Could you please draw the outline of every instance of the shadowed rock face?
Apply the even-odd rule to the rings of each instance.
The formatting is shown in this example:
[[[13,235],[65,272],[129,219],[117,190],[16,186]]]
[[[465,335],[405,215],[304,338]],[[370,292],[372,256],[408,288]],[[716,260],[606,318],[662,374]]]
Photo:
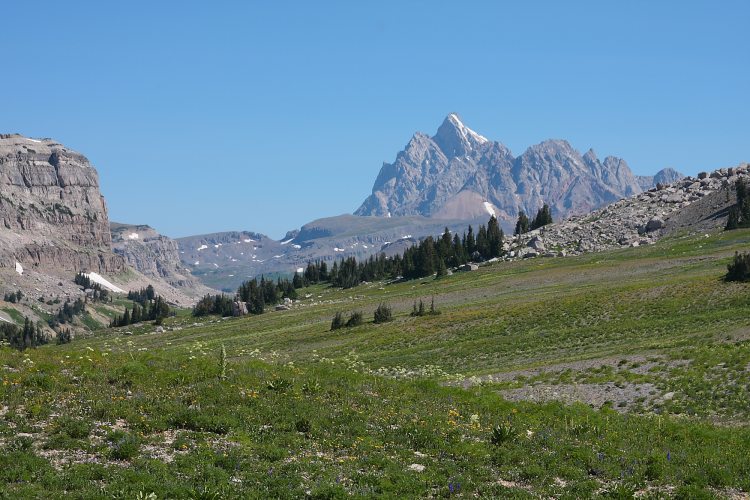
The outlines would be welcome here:
[[[564,140],[548,140],[529,148],[520,156],[514,157],[508,148],[498,142],[491,141],[468,128],[456,114],[450,114],[433,137],[417,132],[392,164],[384,164],[375,182],[372,193],[356,211],[355,215],[392,216],[419,215],[436,218],[449,214],[451,218],[475,219],[478,213],[495,213],[506,229],[510,229],[520,209],[532,214],[546,202],[551,206],[554,216],[559,219],[578,213],[585,213],[617,200],[643,191],[645,186],[651,187],[649,180],[636,178],[624,160],[610,156],[601,161],[591,149],[583,156]]]
[[[124,260],[112,253],[107,211],[104,199],[99,190],[98,174],[85,157],[50,139],[37,140],[14,135],[0,135],[0,266],[9,267],[18,261],[25,265],[68,271],[90,270],[100,272],[118,272],[124,269]]]

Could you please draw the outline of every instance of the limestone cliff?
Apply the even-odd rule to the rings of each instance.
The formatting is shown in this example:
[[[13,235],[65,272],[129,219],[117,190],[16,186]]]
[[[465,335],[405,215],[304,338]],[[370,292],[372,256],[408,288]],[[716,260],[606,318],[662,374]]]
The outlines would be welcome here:
[[[0,266],[13,267],[16,261],[27,267],[75,272],[81,270],[111,273],[122,272],[125,268],[124,258],[111,252],[111,239],[106,205],[99,189],[98,174],[85,157],[50,139],[33,139],[14,134],[0,135]]]

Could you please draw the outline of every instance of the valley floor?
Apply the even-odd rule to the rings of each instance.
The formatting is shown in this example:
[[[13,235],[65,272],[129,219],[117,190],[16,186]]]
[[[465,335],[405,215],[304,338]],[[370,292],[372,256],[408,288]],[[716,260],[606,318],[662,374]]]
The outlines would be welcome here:
[[[721,280],[733,252],[750,247],[750,231],[742,230],[719,234],[673,237],[651,246],[561,259],[540,259],[496,264],[444,278],[392,284],[374,283],[347,290],[312,287],[301,292],[311,295],[290,310],[237,319],[194,319],[184,315],[170,320],[165,333],[154,334],[154,326],[107,331],[88,339],[22,352],[0,349],[0,489],[13,498],[69,495],[84,498],[129,498],[154,492],[157,498],[333,498],[347,495],[399,497],[613,497],[748,498],[750,477],[750,286]],[[328,331],[335,312],[362,311],[368,321],[381,301],[394,307],[394,322]],[[423,299],[428,306],[433,298],[440,315],[410,317],[414,302]],[[221,348],[225,347],[228,362],[222,379]]]

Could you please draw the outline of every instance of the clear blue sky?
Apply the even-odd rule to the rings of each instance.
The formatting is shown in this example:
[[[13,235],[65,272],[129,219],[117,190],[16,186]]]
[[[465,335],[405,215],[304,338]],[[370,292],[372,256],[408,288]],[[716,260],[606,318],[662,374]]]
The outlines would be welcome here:
[[[383,161],[391,161],[416,130],[433,133],[448,113],[456,110],[470,127],[509,146],[515,155],[546,138],[566,138],[582,152],[592,146],[601,157],[611,154],[625,158],[636,173],[651,173],[668,165],[690,173],[750,160],[750,1],[507,2],[493,1],[264,2],[146,2],[124,2],[4,2],[1,13],[0,132],[17,132],[34,137],[53,137],[88,156],[99,171],[113,221],[150,224],[171,237],[234,229],[260,231],[276,237],[315,218],[354,211],[367,195]]]

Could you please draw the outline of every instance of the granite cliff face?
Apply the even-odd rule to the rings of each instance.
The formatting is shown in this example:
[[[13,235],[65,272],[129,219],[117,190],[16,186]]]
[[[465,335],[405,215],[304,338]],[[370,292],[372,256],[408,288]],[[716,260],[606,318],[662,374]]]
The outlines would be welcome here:
[[[181,265],[179,248],[176,241],[159,233],[148,225],[132,225],[113,222],[110,224],[112,239],[112,248],[114,253],[123,257],[128,265],[132,267],[147,277],[162,280],[189,296],[199,296],[213,291],[203,285],[191,275],[189,270]]]
[[[514,157],[509,149],[500,143],[489,140],[468,128],[456,114],[449,114],[433,137],[417,132],[392,164],[384,164],[375,182],[372,193],[354,214],[390,217],[409,215],[420,215],[428,217],[474,220],[494,213],[507,230],[512,226],[520,209],[532,214],[545,203],[550,204],[555,218],[561,219],[574,214],[582,214],[640,192],[656,179],[638,179],[624,160],[610,156],[600,161],[592,149],[582,155],[563,140],[548,140],[529,148],[520,156]]]
[[[98,174],[85,157],[50,139],[29,139],[16,134],[0,135],[0,267],[13,267],[17,261],[25,266],[76,272],[80,270],[115,273],[125,269],[125,260],[111,252],[111,242],[106,204],[99,190]]]

